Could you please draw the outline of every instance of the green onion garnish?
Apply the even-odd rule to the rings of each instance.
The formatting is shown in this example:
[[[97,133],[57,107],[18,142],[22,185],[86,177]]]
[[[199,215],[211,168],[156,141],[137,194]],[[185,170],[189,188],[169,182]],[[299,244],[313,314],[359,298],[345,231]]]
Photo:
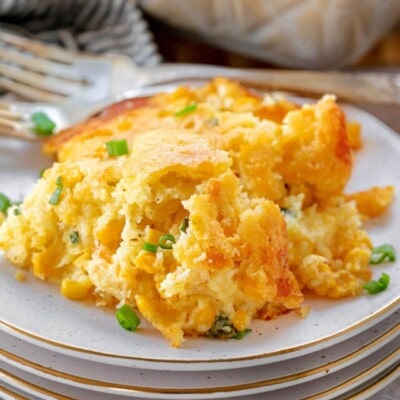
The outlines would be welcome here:
[[[34,125],[32,129],[38,136],[51,136],[53,133],[55,129],[56,125],[44,112],[37,112],[33,114],[32,113],[31,120]]]
[[[153,244],[146,242],[145,242],[143,246],[143,250],[148,251],[154,253],[156,253],[158,248],[158,245]]]
[[[39,171],[39,177],[42,178],[47,168],[43,168],[43,169]]]
[[[69,237],[72,244],[78,244],[79,242],[79,232],[75,231],[74,231],[70,233]]]
[[[243,339],[245,335],[246,335],[252,331],[252,329],[246,328],[246,329],[242,331],[239,331],[231,337],[234,339],[240,340]]]
[[[52,205],[56,205],[59,203],[61,194],[63,190],[63,188],[62,179],[60,175],[56,180],[55,182],[56,184],[56,188],[49,200],[49,203]]]
[[[385,262],[394,262],[396,259],[396,253],[394,247],[390,244],[383,244],[383,245],[373,248],[371,253],[370,264],[379,264]]]
[[[163,234],[159,239],[159,246],[163,249],[172,249],[173,245],[174,243],[175,245],[176,241],[175,237],[171,234]]]
[[[219,314],[215,319],[213,324],[210,329],[206,332],[205,337],[211,337],[223,339],[235,339],[240,340],[244,338],[244,336],[251,332],[252,330],[247,328],[242,331],[238,331],[233,325],[229,318],[223,314]]]
[[[387,273],[382,273],[381,276],[378,281],[372,280],[366,283],[363,287],[366,290],[371,294],[375,294],[384,291],[389,285],[390,281],[390,277]]]
[[[0,212],[2,212],[5,214],[6,214],[8,209],[12,204],[11,200],[5,195],[2,193],[0,193]]]
[[[140,324],[140,320],[136,313],[135,313],[129,305],[125,304],[118,309],[117,310],[115,315],[117,320],[121,326],[125,329],[129,331],[135,331],[139,325]]]
[[[174,113],[175,118],[176,117],[180,117],[185,116],[193,112],[197,109],[197,104],[191,104]]]
[[[184,218],[182,221],[182,222],[179,228],[182,232],[186,233],[187,231],[187,229],[189,225],[189,220],[188,218]]]
[[[120,156],[129,154],[127,141],[126,139],[122,139],[120,140],[113,140],[106,142],[106,146],[108,154],[108,155],[113,156]]]

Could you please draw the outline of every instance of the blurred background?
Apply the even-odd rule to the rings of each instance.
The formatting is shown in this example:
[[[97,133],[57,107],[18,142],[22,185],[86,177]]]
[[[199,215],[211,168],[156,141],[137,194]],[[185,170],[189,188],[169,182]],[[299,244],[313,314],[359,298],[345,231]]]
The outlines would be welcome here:
[[[241,67],[315,69],[326,70],[337,69],[400,72],[400,0],[135,0],[0,0],[0,47],[2,29],[71,49],[97,53],[117,53],[126,55],[138,65],[143,67],[155,65],[161,62],[196,63]],[[367,104],[363,106],[400,132],[399,107],[371,106]]]
[[[140,0],[139,4],[144,12],[161,54],[165,61],[180,62],[194,62],[243,67],[278,67],[313,69],[328,69],[348,67],[387,67],[400,65],[400,0],[325,0],[321,1],[309,0],[285,0],[277,1],[254,0],[250,1],[238,0],[168,0]]]
[[[322,1],[306,0],[290,0],[274,1],[254,0],[250,1],[238,0],[185,0],[171,0],[167,2],[160,0],[140,0],[139,4],[148,23],[158,49],[164,61],[213,64],[237,67],[323,69],[341,69],[400,72],[400,0],[326,0]],[[398,132],[400,132],[400,108],[396,106],[382,106],[363,104],[361,106],[381,119]]]
[[[181,1],[143,0],[139,2],[159,52],[165,62],[181,62],[226,65],[236,67],[326,69],[341,69],[400,72],[400,0],[328,0],[324,1],[296,0],[269,1],[259,0],[205,0],[201,2],[194,0]],[[400,131],[400,108],[396,106],[380,106],[362,103],[363,108],[380,118],[399,133]]]

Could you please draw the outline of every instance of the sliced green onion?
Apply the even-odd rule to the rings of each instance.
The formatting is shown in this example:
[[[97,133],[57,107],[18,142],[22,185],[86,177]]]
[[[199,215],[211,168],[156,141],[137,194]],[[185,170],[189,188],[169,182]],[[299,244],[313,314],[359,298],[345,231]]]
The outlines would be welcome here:
[[[56,205],[59,203],[61,194],[63,190],[62,178],[60,175],[56,180],[55,182],[57,187],[51,196],[49,200],[49,203],[52,205]]]
[[[37,112],[33,114],[32,113],[31,120],[34,125],[32,129],[38,136],[51,136],[53,133],[55,129],[56,125],[44,112]]]
[[[156,253],[158,248],[158,245],[153,244],[146,242],[145,242],[143,246],[143,250],[148,251],[154,253]]]
[[[384,273],[382,273],[380,278],[379,281],[380,284],[383,285],[384,289],[385,289],[389,286],[390,280],[390,276],[388,274]]]
[[[72,244],[78,244],[79,242],[79,232],[75,231],[74,231],[70,233],[69,237]]]
[[[252,330],[247,328],[242,331],[236,330],[233,325],[229,318],[223,314],[219,314],[215,319],[211,327],[205,334],[206,337],[211,337],[223,339],[235,339],[240,340],[244,338],[244,336],[251,332]]]
[[[390,244],[383,244],[372,249],[370,261],[370,264],[379,264],[385,262],[394,262],[396,259],[396,253],[394,247]]]
[[[182,117],[192,113],[197,109],[197,104],[191,104],[174,113],[174,116],[177,117]]]
[[[12,204],[11,200],[5,195],[2,193],[0,193],[0,212],[2,212],[5,214],[6,214],[8,209]]]
[[[43,169],[39,171],[39,177],[42,178],[47,168],[43,168]]]
[[[163,234],[159,239],[159,246],[163,249],[172,249],[173,245],[174,243],[175,245],[176,241],[175,237],[171,234]]]
[[[125,329],[129,331],[135,331],[139,325],[140,324],[140,320],[136,313],[135,313],[129,305],[125,304],[117,310],[115,315],[117,320],[121,326]]]
[[[127,141],[126,139],[122,139],[120,140],[113,140],[106,142],[106,146],[108,154],[111,156],[120,156],[129,154]]]
[[[246,328],[246,329],[242,331],[239,331],[231,337],[234,339],[240,340],[244,338],[244,336],[245,336],[252,331],[252,329]]]
[[[210,329],[206,332],[206,336],[209,337],[219,338],[223,339],[227,339],[232,338],[232,336],[236,334],[237,331],[236,331],[231,322],[227,316],[223,314],[219,314],[215,319]]]
[[[179,228],[182,232],[186,233],[187,231],[187,229],[189,225],[189,220],[188,218],[184,218],[182,221],[182,222]]]
[[[61,194],[63,189],[63,187],[57,187],[55,191],[53,193],[49,200],[49,203],[52,205],[57,205],[59,203]]]
[[[378,281],[372,280],[366,283],[363,287],[366,290],[371,294],[375,294],[384,291],[389,285],[390,281],[390,277],[387,273],[382,273],[381,276]]]
[[[14,215],[20,215],[21,213],[20,207],[19,206],[23,203],[20,201],[16,201],[12,202],[7,196],[2,193],[0,193],[0,212],[5,213],[3,214],[7,215],[8,209],[13,208],[12,211]]]

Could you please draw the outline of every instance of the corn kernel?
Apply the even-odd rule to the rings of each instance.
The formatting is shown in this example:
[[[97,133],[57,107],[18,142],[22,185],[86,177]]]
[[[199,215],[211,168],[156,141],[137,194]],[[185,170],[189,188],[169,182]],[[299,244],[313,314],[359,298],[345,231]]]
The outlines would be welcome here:
[[[124,226],[124,220],[120,219],[114,219],[109,221],[96,232],[96,237],[102,245],[114,248],[118,247],[119,243],[121,239],[121,233]]]
[[[209,329],[213,323],[216,317],[216,311],[213,307],[209,305],[201,309],[196,313],[195,318],[195,324],[199,327],[206,327],[206,329]]]
[[[239,310],[234,313],[232,320],[233,325],[237,331],[244,331],[247,327],[250,321],[250,318],[248,314],[243,310]]]
[[[32,267],[33,275],[43,280],[46,280],[50,278],[55,279],[62,276],[60,275],[64,272],[62,268],[54,269],[55,260],[57,260],[59,256],[58,252],[61,247],[52,246],[32,255]]]
[[[82,300],[88,297],[89,291],[93,286],[92,282],[88,278],[81,280],[75,280],[67,278],[62,281],[61,286],[61,292],[63,296],[69,299],[74,300]]]
[[[157,259],[157,255],[154,253],[147,251],[143,250],[142,249],[134,260],[134,263],[136,267],[145,271],[149,273],[154,273],[157,271],[157,267],[156,263]]]
[[[158,244],[160,236],[164,233],[160,231],[155,229],[149,228],[147,231],[146,237],[145,238],[146,242],[153,244]]]

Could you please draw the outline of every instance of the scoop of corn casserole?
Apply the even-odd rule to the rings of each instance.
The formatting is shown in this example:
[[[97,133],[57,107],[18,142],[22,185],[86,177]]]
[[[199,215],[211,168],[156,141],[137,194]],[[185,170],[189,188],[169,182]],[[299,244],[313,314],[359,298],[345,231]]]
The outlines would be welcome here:
[[[92,294],[100,304],[128,303],[134,305],[175,347],[180,345],[184,334],[199,335],[209,331],[218,315],[226,316],[238,332],[247,328],[253,316],[260,313],[265,318],[271,318],[286,310],[299,308],[303,297],[289,268],[285,223],[278,206],[264,198],[251,198],[243,192],[239,180],[230,169],[231,161],[227,152],[211,148],[206,139],[173,131],[151,131],[132,142],[130,155],[106,160],[87,159],[57,163],[45,173],[33,192],[23,203],[20,215],[10,215],[0,231],[0,244],[11,262],[25,268],[31,267],[36,277],[61,283],[61,293],[72,299],[83,299]],[[160,236],[170,232],[177,240],[171,250],[158,249],[155,253],[143,250],[144,242],[157,244]],[[50,204],[49,200],[61,181],[63,189],[58,204]],[[189,225],[184,233],[179,227],[186,217]]]
[[[310,290],[321,296],[337,298],[361,294],[364,283],[372,277],[369,262],[372,244],[361,223],[364,219],[382,214],[393,200],[393,187],[367,189],[359,193],[345,194],[344,190],[353,166],[353,150],[362,146],[358,124],[348,123],[334,96],[327,95],[315,104],[299,106],[284,99],[256,94],[234,82],[219,77],[204,86],[193,89],[182,87],[171,93],[164,93],[114,106],[104,113],[56,135],[45,144],[44,151],[56,155],[59,161],[50,168],[21,206],[20,215],[10,214],[0,228],[0,246],[13,264],[25,268],[31,268],[35,277],[60,283],[63,296],[77,300],[92,297],[101,305],[128,303],[134,307],[175,346],[179,346],[185,335],[217,336],[215,328],[222,320],[235,332],[244,332],[253,317],[268,319],[301,306],[304,292]],[[130,146],[129,156],[111,157],[107,154],[106,141],[126,138]],[[145,250],[144,243],[156,245],[163,234],[171,234],[176,242],[171,249]],[[57,204],[50,204],[49,199],[60,186],[62,190]],[[183,221],[188,229],[180,229]]]

